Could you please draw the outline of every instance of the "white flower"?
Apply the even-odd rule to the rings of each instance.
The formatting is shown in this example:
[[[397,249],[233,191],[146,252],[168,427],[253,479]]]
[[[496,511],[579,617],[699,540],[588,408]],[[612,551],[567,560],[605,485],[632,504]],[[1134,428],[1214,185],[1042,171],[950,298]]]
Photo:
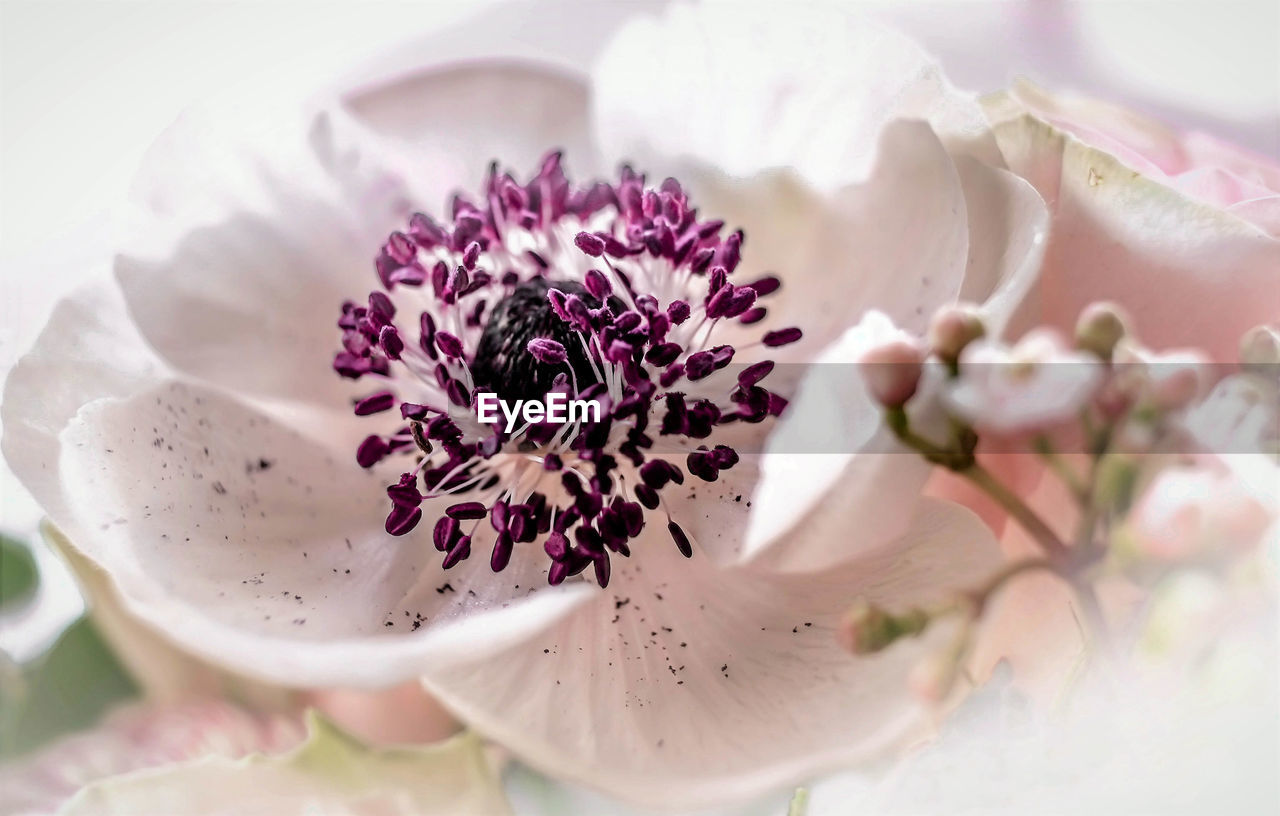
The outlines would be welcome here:
[[[1170,467],[1160,472],[1136,504],[1126,525],[1128,534],[1137,552],[1150,559],[1177,562],[1203,558],[1221,558],[1253,549],[1276,519],[1273,497],[1257,495],[1247,483],[1226,470],[1204,467]]]
[[[1030,286],[1044,229],[1044,205],[1025,183],[972,157],[996,156],[971,99],[953,92],[913,45],[872,29],[794,14],[780,20],[680,8],[623,36],[589,89],[576,30],[556,26],[523,61],[447,61],[459,42],[484,41],[485,25],[419,46],[428,61],[353,89],[297,129],[264,115],[271,149],[241,164],[207,127],[177,127],[148,158],[140,185],[146,242],[121,254],[112,275],[65,301],[6,386],[4,454],[61,530],[113,579],[129,612],[200,657],[282,685],[387,687],[416,676],[456,714],[536,767],[637,799],[669,805],[739,798],[896,745],[928,722],[902,683],[929,636],[856,660],[837,647],[833,632],[849,600],[860,595],[889,606],[929,604],[982,577],[999,557],[989,533],[968,511],[917,496],[925,474],[899,457],[855,454],[881,433],[874,411],[814,429],[799,408],[787,420],[717,426],[710,441],[742,452],[714,462],[716,481],[688,480],[626,529],[630,559],[581,541],[567,572],[593,567],[591,579],[546,586],[566,557],[512,532],[504,557],[484,527],[463,547],[448,531],[449,572],[432,543],[433,525],[449,505],[470,525],[483,484],[436,483],[461,495],[423,500],[420,527],[401,537],[419,518],[387,513],[387,486],[401,469],[389,458],[364,472],[352,456],[377,422],[349,411],[370,389],[332,375],[338,305],[378,284],[371,263],[391,230],[405,229],[410,203],[436,214],[452,189],[477,190],[489,159],[523,173],[552,147],[563,147],[576,179],[615,178],[607,166],[624,153],[659,174],[708,145],[706,127],[745,140],[726,166],[707,156],[682,178],[701,215],[742,224],[748,238],[734,280],[781,279],[761,328],[711,320],[712,341],[691,330],[684,343],[751,344],[764,333],[802,325],[805,339],[777,351],[778,368],[826,353],[850,361],[848,327],[872,306],[919,332],[936,306],[962,298],[988,303],[996,326]],[[586,287],[598,246],[574,235],[623,229],[613,215],[597,226],[555,218],[508,232],[530,242],[472,255],[469,246],[417,248],[465,266],[530,262],[517,248],[543,252],[557,274]],[[618,261],[632,282],[668,304],[689,295],[695,309],[711,308],[655,235],[660,250]],[[699,60],[735,66],[737,44],[705,35],[727,18],[770,45],[777,67],[743,86],[698,70]],[[483,331],[452,308],[443,345],[451,380],[470,387]],[[523,492],[528,453],[509,444],[487,466],[495,491]],[[753,154],[748,146],[773,120],[767,100],[785,100],[794,139]],[[389,287],[414,344],[428,288]],[[803,134],[838,124],[852,151],[808,155]],[[835,468],[788,445],[814,431],[834,434]],[[626,463],[592,494],[643,502]],[[453,391],[400,369],[393,384],[436,399]],[[716,83],[704,94],[664,82],[665,73]],[[494,13],[542,27],[541,11],[515,6]],[[689,127],[685,149],[656,138],[673,124]],[[760,474],[766,443],[788,478]],[[804,369],[775,372],[780,393],[791,393]],[[609,134],[616,125],[656,152],[620,145]],[[833,386],[861,394],[860,379],[849,369]],[[793,49],[812,34],[829,43],[817,51]],[[810,371],[799,402],[824,380]],[[551,483],[547,506],[569,505]],[[447,287],[467,287],[451,262]],[[866,84],[869,76],[892,77],[892,89]],[[380,355],[396,346],[379,328]],[[835,104],[834,91],[866,105]],[[484,438],[469,424],[463,442]]]
[[[960,377],[945,397],[956,412],[977,427],[1003,433],[1040,428],[1074,417],[1096,392],[1104,377],[1103,365],[1095,356],[1070,349],[1055,331],[1038,328],[1027,334],[1012,347],[981,339],[966,347],[960,358]]]
[[[1218,382],[1204,399],[1186,412],[1183,423],[1192,440],[1205,452],[1224,455],[1274,452],[1280,440],[1280,386],[1273,379],[1250,373],[1242,373],[1227,377]]]
[[[1119,368],[1117,386],[1142,403],[1158,410],[1177,410],[1188,406],[1203,396],[1209,376],[1210,361],[1205,353],[1192,349],[1181,349],[1159,352],[1151,351],[1127,340],[1118,343],[1113,360]]]

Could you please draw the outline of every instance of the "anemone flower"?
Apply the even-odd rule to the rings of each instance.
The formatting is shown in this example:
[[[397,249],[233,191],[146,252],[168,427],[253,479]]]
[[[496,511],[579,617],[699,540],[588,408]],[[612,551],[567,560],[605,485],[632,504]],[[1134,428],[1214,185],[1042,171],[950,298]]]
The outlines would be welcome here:
[[[575,29],[549,24],[544,7],[510,6],[429,41],[333,92],[300,121],[286,121],[279,106],[241,116],[256,132],[237,142],[219,119],[179,123],[147,157],[139,182],[140,239],[123,250],[105,276],[63,303],[6,386],[4,454],[59,528],[113,579],[128,611],[191,653],[281,685],[387,687],[416,677],[456,715],[536,767],[638,800],[670,805],[737,799],[901,744],[929,721],[903,679],[940,631],[858,659],[840,650],[832,632],[855,597],[893,608],[931,603],[981,579],[1000,557],[990,534],[967,509],[918,497],[924,474],[905,456],[876,452],[878,420],[854,370],[810,362],[856,360],[847,331],[871,307],[918,332],[936,307],[964,296],[1001,315],[1020,300],[1036,267],[1046,211],[1036,193],[1003,169],[977,107],[907,40],[835,15],[771,18],[687,7],[630,24],[587,75],[582,70],[616,22],[585,13]],[[475,398],[484,389],[512,399],[551,392],[595,398],[600,419],[501,427],[480,421]],[[843,402],[785,406],[825,388]]]

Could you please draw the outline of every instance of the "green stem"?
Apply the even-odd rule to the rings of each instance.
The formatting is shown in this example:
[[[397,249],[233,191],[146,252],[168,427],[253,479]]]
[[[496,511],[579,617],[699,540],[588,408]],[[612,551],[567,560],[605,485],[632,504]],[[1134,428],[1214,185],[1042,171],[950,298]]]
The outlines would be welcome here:
[[[1034,443],[1036,451],[1046,464],[1068,488],[1079,504],[1085,504],[1089,498],[1088,490],[1080,478],[1064,459],[1053,450],[1050,441],[1043,437],[1038,437]]]
[[[1000,482],[977,461],[957,473],[984,491],[1015,519],[1049,556],[1059,559],[1065,559],[1069,553],[1068,548],[1051,528],[1019,497]]]
[[[886,423],[900,441],[920,454],[929,462],[951,470],[983,490],[1014,518],[1040,545],[1047,555],[1062,560],[1067,558],[1069,550],[1053,530],[1019,497],[1001,483],[977,461],[973,452],[978,439],[967,429],[957,435],[956,447],[941,447],[912,431],[905,409],[887,409]]]

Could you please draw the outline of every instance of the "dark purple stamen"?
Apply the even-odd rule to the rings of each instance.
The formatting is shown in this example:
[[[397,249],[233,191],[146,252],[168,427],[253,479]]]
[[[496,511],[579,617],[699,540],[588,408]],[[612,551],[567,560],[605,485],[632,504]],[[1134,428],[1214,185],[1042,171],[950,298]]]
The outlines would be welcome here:
[[[719,426],[734,422],[761,422],[783,410],[787,401],[764,386],[775,362],[755,357],[727,384],[710,377],[750,351],[793,343],[803,336],[797,327],[771,331],[746,347],[715,343],[718,327],[729,321],[748,326],[767,317],[760,301],[779,289],[781,279],[770,275],[744,285],[736,281],[745,237],[716,220],[701,220],[682,187],[671,178],[650,189],[642,176],[625,167],[616,183],[574,187],[565,176],[559,153],[551,153],[525,185],[492,167],[480,200],[456,196],[447,222],[416,213],[403,231],[389,236],[374,264],[381,287],[363,303],[344,302],[338,322],[342,342],[332,365],[341,377],[395,382],[354,403],[357,415],[381,415],[399,404],[400,416],[382,432],[366,437],[356,449],[357,465],[369,469],[394,455],[414,459],[399,481],[387,487],[387,533],[404,536],[419,525],[428,499],[449,496],[454,502],[432,521],[431,540],[448,570],[470,557],[472,544],[490,551],[490,569],[502,572],[523,544],[539,545],[548,560],[547,581],[554,586],[591,568],[596,583],[608,586],[616,557],[628,559],[650,513],[663,511],[663,494],[690,476],[711,483],[740,461],[736,449],[715,442]],[[545,400],[551,395],[594,401],[601,416],[521,423],[508,432],[505,421],[486,426],[474,415],[485,391],[508,399]],[[665,436],[708,441],[675,463],[655,456],[655,441]],[[682,555],[692,557],[692,544],[676,520],[667,517],[668,531]]]
[[[668,521],[668,529],[670,534],[679,551],[687,558],[692,558],[692,550],[691,543],[681,527],[674,521]]]
[[[457,358],[461,357],[463,353],[463,346],[461,341],[453,335],[447,332],[440,331],[436,333],[435,338],[436,344],[440,351],[448,357]]]
[[[449,506],[446,510],[446,514],[451,518],[458,520],[467,520],[484,518],[489,513],[486,507],[483,503],[476,501],[470,501]]]
[[[394,394],[389,391],[382,391],[357,401],[354,407],[354,413],[359,417],[382,412],[390,409],[396,404]]]
[[[765,346],[770,347],[776,347],[786,345],[797,341],[801,339],[802,333],[801,329],[794,327],[767,332],[764,336],[762,341]]]
[[[527,343],[527,349],[539,362],[556,365],[566,362],[567,358],[567,353],[563,344],[547,338],[535,338]]]

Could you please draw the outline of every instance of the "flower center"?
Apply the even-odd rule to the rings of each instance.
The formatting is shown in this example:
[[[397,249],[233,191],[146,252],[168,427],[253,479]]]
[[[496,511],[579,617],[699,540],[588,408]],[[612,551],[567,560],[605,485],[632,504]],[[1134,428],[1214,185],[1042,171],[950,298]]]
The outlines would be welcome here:
[[[592,308],[599,308],[600,302],[593,299],[584,285],[572,280],[553,280],[537,277],[517,284],[491,311],[482,331],[470,367],[477,388],[488,390],[504,400],[540,400],[551,391],[556,376],[566,371],[566,364],[581,388],[597,384],[596,374],[574,329],[556,315],[547,293],[552,287],[565,295],[577,295]],[[565,350],[565,364],[553,364],[542,361],[528,351],[529,342],[542,338],[560,344]]]
[[[715,340],[726,323],[755,324],[766,315],[758,302],[781,285],[773,276],[740,286],[731,280],[741,258],[742,231],[724,236],[722,222],[700,220],[677,182],[669,178],[657,189],[646,188],[643,177],[624,167],[619,182],[574,189],[553,152],[526,185],[492,167],[481,205],[455,197],[450,225],[416,214],[405,232],[392,233],[374,264],[382,286],[363,304],[346,302],[341,312],[342,345],[333,366],[344,378],[376,378],[384,386],[355,403],[355,414],[374,417],[399,408],[399,421],[362,441],[355,459],[367,469],[390,457],[413,463],[387,491],[391,506],[385,527],[392,535],[408,535],[423,519],[424,504],[433,511],[431,539],[449,568],[469,557],[474,545],[489,548],[491,569],[502,571],[521,545],[541,543],[551,585],[591,568],[599,585],[609,584],[611,556],[631,557],[630,544],[658,512],[678,550],[691,557],[694,543],[666,510],[661,491],[689,476],[712,482],[738,462],[738,452],[714,440],[717,427],[734,422],[761,422],[779,413],[787,402],[761,385],[775,365],[768,359],[733,363],[740,349]],[[588,401],[600,406],[598,415],[532,415],[495,422],[483,408],[491,394],[504,401]],[[800,339],[799,328],[769,331],[744,351],[774,348]],[[677,442],[656,448],[655,438]]]

